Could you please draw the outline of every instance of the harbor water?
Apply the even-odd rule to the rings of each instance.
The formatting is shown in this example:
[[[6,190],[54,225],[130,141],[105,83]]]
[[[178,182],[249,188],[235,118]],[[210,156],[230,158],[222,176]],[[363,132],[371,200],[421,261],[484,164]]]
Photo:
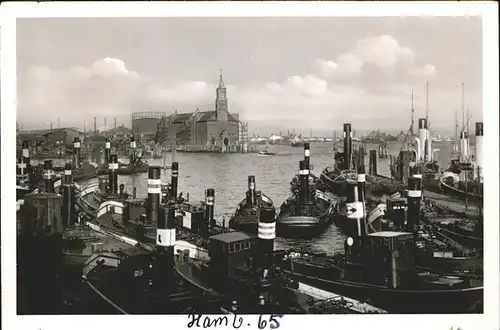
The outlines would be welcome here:
[[[303,148],[278,145],[269,145],[269,152],[276,153],[276,156],[263,156],[256,154],[249,154],[189,153],[177,152],[175,157],[179,164],[179,190],[185,198],[187,192],[191,202],[204,200],[204,191],[208,188],[215,188],[215,212],[217,220],[221,225],[224,218],[227,225],[239,202],[244,198],[247,187],[247,175],[255,175],[257,189],[272,198],[277,209],[285,199],[291,195],[290,188],[290,182],[294,174],[298,173],[298,162],[303,159]],[[304,249],[312,252],[332,254],[344,251],[345,236],[333,225],[318,238],[311,240],[289,239],[277,238],[275,242],[277,249],[285,248]],[[313,167],[313,173],[318,176],[325,167],[333,164],[333,151],[331,143],[311,143],[311,163]],[[119,184],[124,183],[126,191],[131,193],[134,182],[137,190],[137,197],[147,197],[147,172],[131,176],[119,176]],[[451,143],[440,143],[433,146],[439,149],[440,164],[448,164],[451,147]],[[389,176],[389,159],[378,159],[378,173]],[[388,144],[388,154],[397,155],[401,144]],[[148,159],[149,164],[163,166],[163,159]],[[162,172],[162,180],[170,183],[170,170]],[[97,179],[79,182],[80,186],[84,187],[98,180]],[[374,149],[378,150],[378,146],[367,144],[367,150]],[[167,154],[168,166],[171,161],[171,153]],[[263,150],[266,146],[258,146]],[[368,156],[364,159],[368,163]]]

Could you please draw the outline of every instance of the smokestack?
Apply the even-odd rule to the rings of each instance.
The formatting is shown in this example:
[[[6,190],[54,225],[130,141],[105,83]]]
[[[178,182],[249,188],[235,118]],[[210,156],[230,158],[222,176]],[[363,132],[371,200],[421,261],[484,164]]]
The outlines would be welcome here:
[[[469,152],[468,149],[468,136],[467,132],[463,130],[460,134],[460,146],[461,162],[465,163],[466,162],[468,161]]]
[[[433,159],[432,144],[432,140],[430,130],[427,129],[426,134],[426,144],[427,150],[426,148],[427,161],[432,161]]]
[[[72,227],[75,222],[75,207],[76,203],[75,196],[75,192],[73,184],[72,167],[71,163],[66,163],[65,166],[63,182],[62,186],[63,202],[63,206],[62,210],[63,214],[63,224],[64,228]]]
[[[475,127],[476,140],[476,144],[475,159],[476,165],[479,169],[480,180],[482,178],[483,166],[483,122],[476,122]]]
[[[305,166],[308,168],[310,168],[310,144],[309,142],[305,142],[304,145],[304,161],[305,161],[307,165]]]
[[[254,206],[257,205],[256,197],[256,193],[255,176],[251,175],[249,175],[248,178],[248,185],[247,202]]]
[[[72,184],[73,182],[72,170],[72,166],[71,163],[66,163],[65,166],[63,181],[63,184]]]
[[[420,161],[425,161],[427,158],[426,152],[427,152],[426,142],[427,140],[427,122],[425,118],[421,118],[418,120],[419,126],[419,133],[420,149],[421,147],[420,153],[420,157],[421,157]]]
[[[346,122],[343,126],[344,130],[344,163],[344,169],[347,170],[351,169],[352,157],[352,139],[351,124],[347,123]]]
[[[205,219],[209,229],[215,227],[214,209],[215,195],[215,189],[211,188],[207,189],[206,190],[206,200],[205,198],[206,204],[206,219]]]
[[[108,165],[110,161],[111,149],[111,143],[109,138],[106,138],[105,147],[105,161]]]
[[[349,181],[347,186],[348,190],[346,203],[347,213],[347,217],[351,221],[356,221],[357,225],[357,234],[359,239],[364,236],[364,225],[362,224],[362,220],[364,217],[364,209],[360,199],[359,189],[357,181]]]
[[[358,157],[357,172],[360,173],[365,173],[365,161],[364,157],[365,151],[363,147],[361,146],[358,151]]]
[[[299,195],[299,202],[298,206],[299,206],[308,201],[309,189],[309,169],[306,168],[306,162],[302,160],[303,161],[299,161],[299,175],[300,179],[301,187]]]
[[[369,167],[370,171],[369,174],[375,176],[377,175],[377,151],[375,150],[370,150],[369,157]]]
[[[177,200],[178,190],[178,185],[179,167],[179,163],[177,162],[172,162],[171,175],[171,191],[172,197],[171,195],[171,200],[175,201]]]
[[[157,223],[158,217],[158,213],[160,205],[161,185],[161,166],[149,166],[148,171],[148,193],[147,204],[146,223],[149,224]]]
[[[260,268],[264,271],[265,275],[271,269],[273,265],[274,253],[274,240],[276,236],[276,232],[275,209],[272,207],[260,207],[260,213],[258,225],[258,243],[260,254],[261,260],[259,264]],[[263,276],[264,278],[267,276]]]
[[[358,172],[357,179],[358,185],[359,201],[361,204],[361,214],[359,214],[360,218],[359,220],[359,224],[361,231],[361,237],[365,236],[367,232],[366,214],[365,207],[365,191],[366,175],[364,170],[364,166],[359,168],[360,171]]]
[[[55,173],[54,173],[52,164],[52,160],[45,160],[44,163],[44,175],[43,173],[44,181],[44,191],[47,193],[55,193],[54,188],[54,183],[53,181],[55,177]]]
[[[75,169],[79,169],[80,167],[80,157],[81,147],[80,138],[75,136],[73,145],[74,149],[74,167]]]
[[[415,226],[419,225],[420,210],[420,206],[422,194],[422,179],[414,176],[408,179],[408,215],[407,226],[408,230],[413,232],[415,230]]]
[[[160,289],[158,294],[168,294],[175,286],[173,282],[174,274],[174,248],[176,241],[175,216],[175,211],[173,207],[165,206],[159,208],[157,227],[157,235],[156,245],[157,249],[156,254],[156,269],[155,276],[156,274],[155,285]]]
[[[117,155],[111,155],[110,158],[110,163],[108,164],[109,172],[109,181],[110,193],[114,195],[118,195],[118,183],[117,176],[118,164],[118,160]]]
[[[135,138],[133,135],[131,138],[130,147],[132,150],[136,148],[136,145]]]

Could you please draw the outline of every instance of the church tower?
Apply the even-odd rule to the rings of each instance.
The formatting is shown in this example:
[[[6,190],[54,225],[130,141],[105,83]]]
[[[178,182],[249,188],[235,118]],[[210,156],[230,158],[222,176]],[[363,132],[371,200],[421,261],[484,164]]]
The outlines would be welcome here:
[[[224,84],[222,73],[222,68],[219,81],[219,84],[216,90],[216,103],[215,107],[216,113],[216,119],[219,121],[227,121],[228,119],[228,111],[226,93],[226,88]]]

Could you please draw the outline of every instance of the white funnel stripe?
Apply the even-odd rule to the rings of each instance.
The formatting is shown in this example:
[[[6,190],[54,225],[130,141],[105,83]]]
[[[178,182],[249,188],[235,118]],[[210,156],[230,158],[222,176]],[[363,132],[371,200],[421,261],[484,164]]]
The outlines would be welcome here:
[[[305,169],[306,170],[299,170],[299,174],[302,175],[309,175],[309,170]]]
[[[161,179],[148,179],[148,185],[161,185]]]
[[[105,144],[105,148],[108,149],[112,148],[111,147],[111,143],[110,142],[106,142]]]
[[[408,197],[415,198],[420,198],[422,195],[422,191],[420,190],[408,190]]]
[[[309,149],[305,149],[304,152],[305,157],[310,157],[310,150]]]
[[[70,170],[65,170],[64,173],[64,175],[68,175],[66,176],[72,175],[72,171]]]
[[[155,187],[148,187],[147,192],[148,190],[148,194],[160,194],[161,192],[161,188]]]
[[[364,211],[363,204],[360,202],[351,202],[353,203],[348,203],[346,204],[347,212],[347,217],[350,219],[356,219],[364,217]]]
[[[206,204],[209,205],[214,205],[214,197],[206,197]]]
[[[177,177],[179,173],[179,171],[177,170],[172,170],[171,176],[173,177]]]
[[[422,174],[413,174],[413,177],[416,178],[422,179]]]
[[[426,133],[426,129],[424,128],[420,128],[419,131],[420,149],[420,159],[423,160],[424,160],[425,154],[425,147]]]
[[[133,148],[136,148],[136,142],[134,141],[132,141],[130,145],[132,149]]]
[[[74,144],[74,148],[80,148],[80,142],[75,142]]]
[[[258,227],[258,238],[263,239],[274,239],[276,234],[276,222],[268,223],[259,222]]]
[[[158,246],[169,247],[174,246],[176,242],[176,232],[175,228],[173,229],[159,229],[158,227],[157,232],[156,245]]]
[[[27,164],[25,163],[19,163],[18,166],[19,168],[23,169],[27,168]]]
[[[255,189],[255,183],[254,182],[250,182],[249,187],[249,189],[253,189],[251,190]]]
[[[117,170],[118,168],[118,164],[116,163],[109,163],[108,166],[110,170]]]
[[[29,149],[23,149],[22,152],[22,156],[25,158],[29,158]]]
[[[366,182],[366,175],[364,174],[358,174],[357,179],[358,182],[362,182],[362,183]]]
[[[123,214],[123,210],[124,206],[123,203],[114,201],[107,201],[99,205],[97,214],[97,218],[107,213],[112,211],[113,207],[114,209],[114,213],[117,214]]]

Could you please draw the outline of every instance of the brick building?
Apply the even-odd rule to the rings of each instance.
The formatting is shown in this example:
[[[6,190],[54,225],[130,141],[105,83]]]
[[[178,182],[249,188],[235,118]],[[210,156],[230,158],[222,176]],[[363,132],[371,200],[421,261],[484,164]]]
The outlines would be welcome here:
[[[163,117],[161,121],[158,125],[157,136],[157,141],[163,144],[170,145],[223,145],[227,146],[232,145],[237,145],[239,142],[240,125],[238,114],[230,114],[228,108],[228,104],[225,85],[221,73],[216,93],[215,110],[202,112],[198,110],[191,113],[174,113],[168,116]]]

